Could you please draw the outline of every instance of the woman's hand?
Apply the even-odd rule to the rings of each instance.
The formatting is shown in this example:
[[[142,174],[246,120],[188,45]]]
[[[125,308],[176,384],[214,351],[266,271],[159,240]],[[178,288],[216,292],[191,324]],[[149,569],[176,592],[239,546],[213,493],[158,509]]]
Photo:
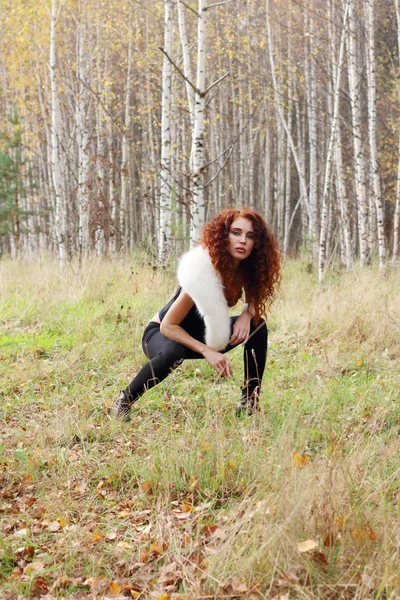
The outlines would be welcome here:
[[[207,347],[203,354],[203,355],[206,360],[221,377],[227,377],[233,375],[233,369],[231,364],[224,354],[215,351]]]
[[[241,314],[236,321],[233,328],[233,332],[229,342],[232,345],[236,345],[240,343],[246,344],[250,333],[251,315],[246,311]]]

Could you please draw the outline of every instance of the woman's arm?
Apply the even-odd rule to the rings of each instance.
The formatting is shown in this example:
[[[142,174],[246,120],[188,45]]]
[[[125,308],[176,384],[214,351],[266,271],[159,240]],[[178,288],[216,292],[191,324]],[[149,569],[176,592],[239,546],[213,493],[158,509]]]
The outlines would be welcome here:
[[[189,335],[180,325],[182,321],[194,305],[194,301],[183,289],[178,297],[169,309],[160,326],[161,333],[167,337],[177,342],[202,355],[207,361],[216,371],[222,377],[232,375],[233,371],[229,360],[222,354],[211,349],[205,344]]]
[[[234,326],[232,335],[230,339],[230,345],[236,345],[240,343],[245,344],[248,340],[250,332],[251,319],[255,316],[255,311],[253,303],[251,299],[247,295],[245,290],[245,302],[243,308],[242,313],[236,321]]]

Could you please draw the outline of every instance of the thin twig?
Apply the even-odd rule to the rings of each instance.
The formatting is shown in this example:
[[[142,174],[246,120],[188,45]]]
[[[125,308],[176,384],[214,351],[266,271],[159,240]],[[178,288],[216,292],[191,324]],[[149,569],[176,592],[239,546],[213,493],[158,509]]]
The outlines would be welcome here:
[[[231,73],[227,72],[216,81],[207,88],[204,92],[199,95],[204,96],[209,92],[209,91],[224,79]]]
[[[188,9],[194,13],[197,17],[199,17],[199,13],[187,4],[182,0],[177,0],[182,4]]]
[[[179,73],[183,78],[192,88],[195,92],[196,93],[201,95],[200,91],[194,85],[185,75],[183,72],[170,57],[166,51],[161,47],[159,47],[159,49],[167,58]]]
[[[232,2],[234,0],[223,0],[225,1],[218,2],[204,8],[203,10],[205,11],[210,9],[211,8],[212,8],[227,4]]]

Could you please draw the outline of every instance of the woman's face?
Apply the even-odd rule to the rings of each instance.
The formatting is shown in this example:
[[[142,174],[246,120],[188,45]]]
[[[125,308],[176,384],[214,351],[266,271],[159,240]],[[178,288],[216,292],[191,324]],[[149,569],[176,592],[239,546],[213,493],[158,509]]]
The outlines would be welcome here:
[[[237,265],[251,254],[255,241],[255,235],[252,222],[248,218],[239,217],[232,222],[228,236],[228,250]]]

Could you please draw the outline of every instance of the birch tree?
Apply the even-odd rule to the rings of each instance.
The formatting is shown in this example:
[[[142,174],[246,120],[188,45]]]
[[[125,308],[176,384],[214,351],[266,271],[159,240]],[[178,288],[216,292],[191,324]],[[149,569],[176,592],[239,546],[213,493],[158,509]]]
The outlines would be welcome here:
[[[392,267],[396,268],[398,258],[399,248],[400,226],[400,128],[399,130],[398,153],[397,180],[396,191],[396,199],[393,229],[393,242],[392,263]],[[395,1],[397,32],[397,39],[399,62],[399,70],[400,68],[400,11],[399,0],[395,0]],[[400,102],[400,85],[397,81],[397,88],[398,98]]]
[[[89,52],[87,39],[88,35],[87,26],[86,2],[79,2],[78,9],[79,10],[77,28],[77,50],[76,73],[77,83],[76,106],[76,136],[78,148],[78,182],[77,197],[79,218],[78,229],[79,260],[82,261],[83,257],[88,254],[90,242],[89,235],[89,157],[88,92]]]
[[[161,109],[162,113],[161,122],[161,173],[160,206],[159,243],[159,250],[158,259],[160,263],[164,262],[166,257],[170,235],[171,201],[172,180],[171,173],[171,154],[172,150],[171,137],[171,94],[172,72],[172,65],[169,58],[172,53],[172,0],[164,0],[164,52],[162,82],[162,98]]]
[[[60,128],[59,110],[57,89],[56,52],[56,27],[59,10],[57,4],[57,0],[52,0],[50,20],[50,43],[49,74],[51,90],[51,169],[52,181],[55,199],[55,218],[56,236],[58,248],[58,255],[62,266],[65,262],[67,257],[66,244],[66,228],[65,199],[62,192],[62,176],[60,154]]]
[[[368,92],[368,123],[369,145],[371,168],[372,189],[376,211],[376,219],[378,239],[379,265],[379,270],[384,270],[385,266],[385,260],[386,248],[384,228],[384,210],[381,189],[379,171],[377,152],[376,127],[376,72],[375,41],[374,4],[373,0],[364,0],[364,4],[367,20],[367,35],[366,40],[367,50],[366,54],[367,70]]]
[[[325,171],[323,195],[322,200],[321,221],[319,245],[319,255],[318,266],[319,280],[322,281],[325,269],[328,225],[328,205],[330,193],[332,166],[336,141],[337,127],[339,112],[340,89],[341,77],[343,63],[345,39],[349,1],[347,0],[345,6],[339,52],[338,57],[338,63],[335,69],[336,75],[336,79],[334,83],[333,98],[333,113],[330,128],[330,135],[325,163]]]

